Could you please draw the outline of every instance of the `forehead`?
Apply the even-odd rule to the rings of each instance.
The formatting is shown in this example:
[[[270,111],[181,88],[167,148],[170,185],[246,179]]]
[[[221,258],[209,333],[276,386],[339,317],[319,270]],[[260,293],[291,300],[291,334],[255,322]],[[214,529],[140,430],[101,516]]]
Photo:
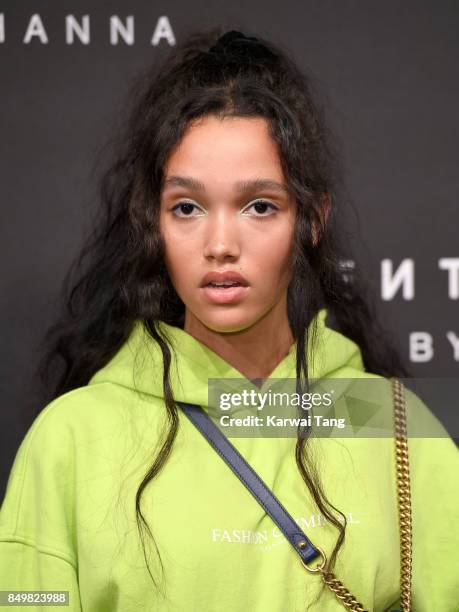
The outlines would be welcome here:
[[[165,168],[165,175],[183,173],[209,177],[222,175],[241,178],[246,174],[261,174],[274,179],[281,180],[283,175],[277,144],[269,134],[267,121],[262,118],[230,117],[221,118],[214,116],[207,116],[195,121],[188,126],[181,140],[169,156]]]

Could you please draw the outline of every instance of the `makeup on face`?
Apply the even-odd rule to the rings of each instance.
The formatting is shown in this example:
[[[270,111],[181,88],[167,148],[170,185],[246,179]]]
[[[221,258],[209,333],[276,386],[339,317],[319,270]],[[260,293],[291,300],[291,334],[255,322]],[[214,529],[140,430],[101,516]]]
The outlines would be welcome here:
[[[267,122],[261,118],[236,118],[225,119],[209,116],[189,128],[169,158],[165,168],[161,202],[160,224],[166,247],[165,260],[173,285],[186,307],[188,320],[195,317],[205,326],[223,331],[240,330],[269,315],[274,327],[286,325],[287,315],[285,311],[286,292],[291,276],[291,255],[296,209],[285,182],[276,143],[270,137]]]

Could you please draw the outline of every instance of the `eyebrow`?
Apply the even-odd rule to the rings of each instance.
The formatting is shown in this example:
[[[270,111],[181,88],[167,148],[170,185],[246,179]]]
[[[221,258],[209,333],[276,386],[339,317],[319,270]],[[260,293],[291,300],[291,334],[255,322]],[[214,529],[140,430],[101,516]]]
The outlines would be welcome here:
[[[258,190],[269,190],[276,191],[288,194],[288,190],[283,184],[271,179],[261,178],[244,181],[238,181],[234,183],[235,191],[241,194]],[[171,187],[182,187],[191,189],[200,192],[205,192],[205,185],[201,182],[191,177],[179,176],[173,175],[164,180],[164,188]]]

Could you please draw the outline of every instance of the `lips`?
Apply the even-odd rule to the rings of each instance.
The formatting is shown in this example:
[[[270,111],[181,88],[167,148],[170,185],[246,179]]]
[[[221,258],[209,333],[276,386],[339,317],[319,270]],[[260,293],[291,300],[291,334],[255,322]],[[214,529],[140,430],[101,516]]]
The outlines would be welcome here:
[[[213,271],[206,274],[203,279],[200,286],[204,287],[208,286],[213,287],[220,284],[224,290],[223,282],[227,286],[238,286],[247,287],[249,284],[245,278],[237,272],[233,271]]]
[[[214,271],[206,274],[203,279],[201,284],[201,288],[205,300],[212,304],[224,306],[235,305],[245,299],[250,290],[248,281],[241,275],[234,271]],[[218,283],[224,283],[227,285],[220,284]]]

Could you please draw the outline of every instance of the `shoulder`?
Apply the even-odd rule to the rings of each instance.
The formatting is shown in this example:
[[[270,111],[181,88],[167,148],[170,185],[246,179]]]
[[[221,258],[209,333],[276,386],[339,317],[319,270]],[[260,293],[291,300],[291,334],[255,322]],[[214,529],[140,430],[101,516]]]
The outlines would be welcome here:
[[[459,454],[457,446],[447,430],[428,405],[418,394],[408,387],[409,379],[403,386],[403,394],[405,402],[407,441],[406,450],[403,450],[403,456],[407,451],[408,465],[412,494],[413,512],[416,516],[416,526],[423,532],[428,529],[430,519],[440,523],[441,517],[445,512],[451,516],[459,517],[459,490],[457,486],[457,475],[459,471]],[[395,451],[395,439],[391,443],[394,449],[393,458],[393,470],[396,466]],[[457,540],[458,530],[453,537]]]
[[[403,393],[406,421],[410,467],[414,475],[420,480],[428,478],[429,470],[444,471],[446,479],[451,479],[459,469],[459,454],[456,444],[443,424],[430,407],[412,388],[417,388],[415,384],[410,384],[410,379],[400,379],[403,385]],[[347,429],[351,436],[361,439],[363,446],[367,443],[376,447],[377,438],[386,440],[392,463],[394,459],[393,449],[395,432],[394,391],[393,379],[371,374],[365,373],[358,378],[341,381],[344,390],[341,414],[347,418],[352,427]],[[338,380],[333,380],[333,387],[339,391]],[[337,398],[341,399],[338,391]]]
[[[8,540],[45,543],[46,549],[71,551],[73,546],[72,534],[76,523],[76,508],[90,487],[111,486],[112,480],[123,466],[129,464],[129,458],[136,462],[138,454],[143,456],[155,436],[155,424],[159,410],[152,410],[152,397],[148,411],[142,403],[148,400],[125,388],[111,383],[100,383],[75,389],[57,398],[46,406],[35,419],[24,437],[16,454],[8,479],[5,497],[0,512],[0,541]]]
[[[88,469],[95,468],[102,462],[104,457],[114,458],[128,448],[128,444],[141,446],[143,437],[148,429],[151,441],[153,431],[159,429],[157,423],[161,414],[159,398],[146,398],[130,389],[109,382],[105,382],[77,388],[60,396],[45,406],[35,418],[26,433],[17,451],[7,484],[7,496],[20,497],[24,488],[34,489],[46,483],[49,487],[66,489],[71,471],[84,465]]]
[[[381,425],[381,431],[390,436],[394,433],[395,379],[385,377],[366,372],[361,372],[354,378],[351,372],[348,372],[349,379],[344,380],[342,385],[344,390],[347,404],[357,412],[366,411],[365,419],[371,419],[370,424],[377,427]],[[415,384],[411,384],[409,379],[398,379],[402,384],[402,395],[405,409],[407,433],[409,438],[434,438],[451,439],[450,435],[441,421],[427,404],[411,387],[416,388]],[[333,380],[335,386],[337,381]]]
[[[152,405],[157,408],[161,405],[159,398],[142,396],[131,389],[109,382],[102,382],[77,388],[58,397],[43,408],[29,428],[21,446],[26,450],[31,450],[35,448],[47,448],[46,456],[50,458],[60,453],[67,452],[74,445],[79,445],[97,438],[99,441],[125,426],[127,422],[158,413],[158,410],[152,410]],[[151,410],[145,409],[147,404]]]

